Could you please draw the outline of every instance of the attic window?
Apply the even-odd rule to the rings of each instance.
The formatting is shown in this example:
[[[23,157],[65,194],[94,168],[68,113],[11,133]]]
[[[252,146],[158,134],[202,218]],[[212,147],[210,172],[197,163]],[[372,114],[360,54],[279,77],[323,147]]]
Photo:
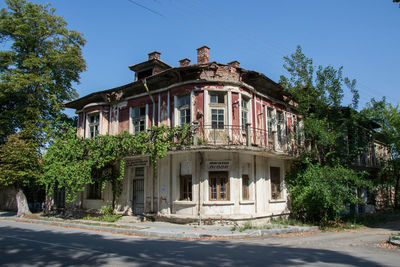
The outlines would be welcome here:
[[[141,71],[137,73],[137,80],[141,80],[148,77],[153,75],[153,69],[146,69],[148,70]]]

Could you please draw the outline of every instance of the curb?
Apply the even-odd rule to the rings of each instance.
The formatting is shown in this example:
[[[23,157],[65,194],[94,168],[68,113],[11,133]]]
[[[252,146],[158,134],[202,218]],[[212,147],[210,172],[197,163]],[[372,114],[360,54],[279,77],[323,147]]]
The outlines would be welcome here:
[[[120,228],[109,226],[100,226],[83,224],[85,221],[76,222],[48,221],[44,220],[10,217],[5,218],[0,216],[0,220],[31,223],[46,225],[51,225],[61,227],[75,227],[80,229],[84,229],[98,231],[102,231],[120,234],[130,234],[147,237],[167,238],[190,239],[213,239],[217,238],[221,239],[238,238],[250,238],[267,236],[271,236],[277,234],[284,234],[306,232],[310,232],[318,230],[319,228],[315,226],[309,227],[297,226],[293,226],[286,228],[277,228],[257,230],[246,230],[239,233],[217,234],[209,233],[211,234],[201,233],[185,233],[187,232],[180,233],[172,232],[170,233],[153,231],[148,228],[136,227],[141,229],[132,229]]]

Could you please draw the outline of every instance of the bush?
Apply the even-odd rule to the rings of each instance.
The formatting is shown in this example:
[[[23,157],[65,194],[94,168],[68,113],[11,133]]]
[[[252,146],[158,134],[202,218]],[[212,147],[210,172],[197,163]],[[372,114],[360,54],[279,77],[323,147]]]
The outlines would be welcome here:
[[[291,199],[291,208],[292,216],[303,221],[321,225],[326,225],[330,223],[339,221],[341,216],[346,209],[362,202],[355,194],[357,188],[365,187],[369,187],[370,183],[365,178],[364,173],[340,166],[322,166],[317,163],[312,163],[305,159],[303,162],[296,163],[288,174],[286,179]]]
[[[115,222],[122,218],[122,215],[119,215],[115,214],[113,209],[112,206],[103,206],[98,210],[101,215],[99,217],[95,217],[89,216],[85,217],[84,219],[100,221],[109,222]]]
[[[99,212],[103,215],[114,215],[114,211],[112,206],[102,206],[99,210]]]

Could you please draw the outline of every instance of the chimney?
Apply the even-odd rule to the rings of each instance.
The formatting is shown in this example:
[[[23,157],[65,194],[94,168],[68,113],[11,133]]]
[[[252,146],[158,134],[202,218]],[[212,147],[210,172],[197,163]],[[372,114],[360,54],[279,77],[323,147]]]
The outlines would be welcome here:
[[[191,61],[190,59],[186,58],[183,59],[179,61],[180,65],[180,67],[184,67],[189,66],[189,65]]]
[[[160,57],[161,53],[157,51],[155,51],[148,54],[148,61],[155,59],[160,60]]]
[[[230,62],[229,61],[228,66],[236,68],[239,68],[240,66],[240,62],[235,60],[235,61]]]
[[[203,46],[197,49],[197,64],[201,64],[208,63],[210,58],[209,53],[210,48],[206,46]]]

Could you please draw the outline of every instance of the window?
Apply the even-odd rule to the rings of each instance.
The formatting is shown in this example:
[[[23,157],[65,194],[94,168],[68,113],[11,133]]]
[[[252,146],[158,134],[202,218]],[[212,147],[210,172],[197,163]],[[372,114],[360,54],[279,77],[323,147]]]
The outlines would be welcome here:
[[[184,96],[179,97],[178,101],[179,117],[179,121],[181,126],[183,127],[185,123],[190,123],[191,118],[190,111],[190,96],[188,95]]]
[[[224,104],[225,102],[225,94],[218,93],[220,94],[212,93],[214,94],[210,94],[210,103],[217,104]]]
[[[284,115],[282,111],[277,111],[277,128],[278,138],[278,142],[282,144],[284,135]]]
[[[209,172],[209,199],[212,200],[229,200],[229,188],[228,173],[226,172]]]
[[[95,114],[89,114],[88,117],[89,136],[91,138],[95,138],[99,133],[99,114],[97,113]]]
[[[190,201],[192,200],[192,176],[190,175],[186,175],[184,176],[180,176],[180,196],[179,200],[183,200]]]
[[[134,133],[137,133],[145,130],[146,114],[146,112],[145,107],[136,107],[138,108],[134,108],[132,114],[132,121],[134,129]]]
[[[280,168],[278,167],[270,167],[271,189],[271,195],[272,199],[280,199],[281,197],[281,185],[280,172]]]
[[[92,184],[89,184],[88,187],[88,194],[87,199],[101,199],[102,183],[96,181]]]
[[[268,122],[266,123],[268,123],[267,127],[268,125],[268,134],[271,135],[272,133],[273,120],[272,115],[272,110],[273,112],[272,108],[267,108],[267,118]]]
[[[241,104],[241,115],[242,125],[242,129],[245,130],[246,125],[248,122],[248,107],[249,101],[246,99],[242,99]]]
[[[249,200],[249,176],[247,175],[242,175],[242,199],[245,200]]]
[[[145,70],[138,72],[137,76],[137,80],[141,80],[145,78],[153,75],[153,69],[147,69],[149,70]]]
[[[212,116],[212,128],[215,129],[223,129],[224,127],[224,110],[222,109],[213,109],[211,110]]]

